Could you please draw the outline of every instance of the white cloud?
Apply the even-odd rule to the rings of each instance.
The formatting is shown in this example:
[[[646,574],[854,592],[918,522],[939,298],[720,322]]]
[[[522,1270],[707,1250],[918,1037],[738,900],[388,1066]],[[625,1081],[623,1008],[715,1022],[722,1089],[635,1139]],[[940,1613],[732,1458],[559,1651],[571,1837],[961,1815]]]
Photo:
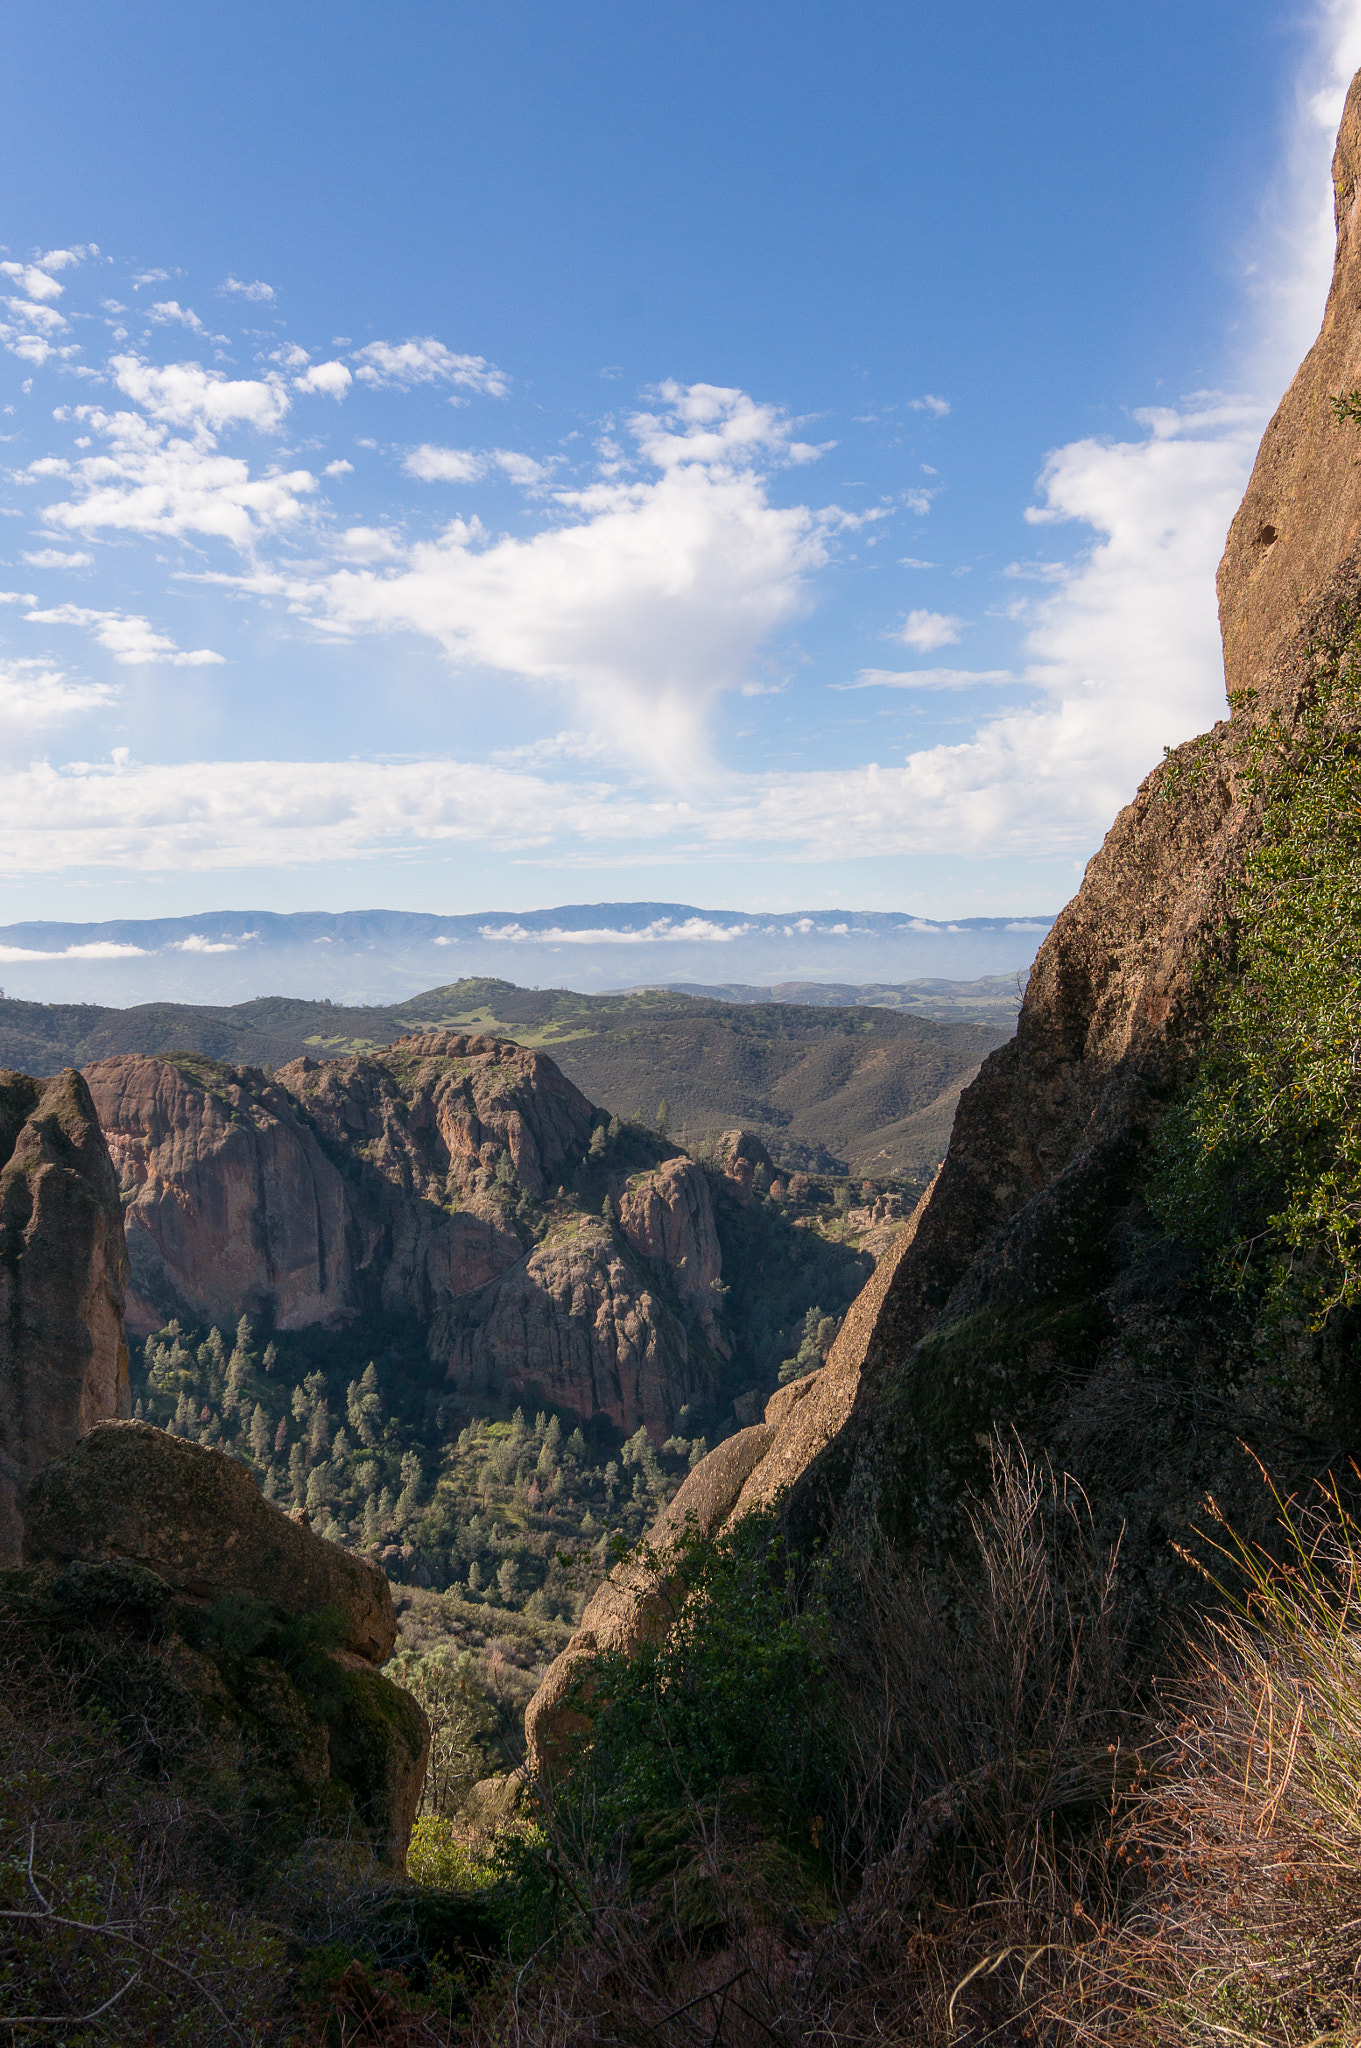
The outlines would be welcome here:
[[[711,468],[738,469],[781,459],[798,464],[809,462],[837,445],[833,442],[816,446],[793,438],[797,423],[777,407],[760,404],[739,389],[698,383],[686,386],[669,379],[657,388],[665,411],[635,413],[628,424],[645,460],[664,471],[693,464]]]
[[[200,335],[206,335],[207,331],[199,317],[192,309],[183,307],[175,300],[153,303],[148,310],[147,317],[155,324],[180,324]]]
[[[108,960],[147,956],[148,949],[129,944],[101,941],[69,946],[59,950],[38,950],[0,944],[0,963],[11,964],[32,961],[76,960]]]
[[[27,265],[10,261],[0,263],[0,274],[13,279],[23,293],[31,300],[54,300],[62,295],[64,287],[44,269],[35,264]]]
[[[344,459],[338,459],[326,465],[322,473],[329,477],[337,477],[353,473],[354,465]]]
[[[66,603],[53,608],[29,610],[24,616],[29,623],[81,626],[89,630],[97,643],[110,652],[118,665],[168,664],[182,668],[222,664],[225,658],[209,649],[182,651],[173,640],[156,632],[146,618],[117,611],[101,611]]]
[[[528,538],[489,535],[478,521],[452,520],[438,539],[412,544],[398,567],[341,569],[326,577],[278,571],[238,579],[240,588],[287,596],[293,608],[333,632],[414,631],[436,640],[454,661],[574,689],[593,728],[672,778],[694,771],[704,757],[705,710],[719,691],[740,686],[758,646],[805,607],[805,578],[827,559],[832,534],[858,523],[838,508],[776,507],[768,496],[765,466],[771,460],[803,460],[787,418],[737,392],[666,387],[675,404],[669,413],[640,415],[633,425],[640,452],[661,474],[625,481],[616,478],[554,495],[560,521]],[[392,538],[382,537],[383,556],[395,554]]]
[[[221,954],[235,952],[239,945],[233,941],[213,941],[200,934],[191,934],[187,939],[169,942],[169,950],[176,950],[193,954]]]
[[[170,539],[196,534],[223,538],[244,551],[252,548],[262,534],[297,523],[306,511],[301,498],[315,489],[315,479],[305,469],[252,477],[248,462],[214,451],[212,434],[201,427],[192,440],[170,435],[167,428],[128,411],[109,415],[95,408],[80,408],[75,416],[108,444],[106,452],[72,461],[46,457],[28,466],[34,478],[65,477],[76,486],[77,495],[47,505],[41,515],[45,525],[89,536],[107,528]]]
[[[73,679],[39,661],[0,659],[0,752],[8,754],[28,747],[35,735],[69,722],[72,718],[105,708],[115,701],[115,692],[106,684]]]
[[[68,323],[63,315],[48,305],[10,297],[5,300],[5,305],[17,321],[45,335],[53,335],[67,330]]]
[[[1001,686],[1015,684],[1023,680],[1010,670],[968,671],[949,668],[934,668],[906,672],[870,669],[860,671],[855,681],[848,684],[831,684],[830,688],[842,692],[881,687],[897,689],[955,690],[981,686]]]
[[[616,944],[628,946],[673,942],[702,942],[729,943],[747,935],[757,927],[749,923],[722,926],[700,917],[692,917],[678,922],[665,917],[640,928],[598,927],[578,930],[553,927],[542,929],[527,928],[517,923],[479,927],[479,934],[484,940],[497,942],[559,945],[585,945]],[[846,926],[831,928],[844,933]],[[808,929],[812,929],[811,921],[804,921]]]
[[[363,563],[394,560],[400,557],[402,550],[392,535],[384,530],[366,526],[356,526],[340,533],[332,543],[336,552],[354,562]]]
[[[273,301],[276,297],[275,288],[261,280],[244,282],[229,274],[219,288],[220,292],[234,294],[253,302],[264,302]]]
[[[914,609],[909,612],[903,625],[892,637],[899,639],[906,645],[924,653],[958,642],[963,623],[960,618],[923,609]]]
[[[395,344],[380,340],[355,351],[354,360],[359,363],[358,377],[374,387],[393,386],[403,389],[442,382],[490,396],[505,397],[509,387],[509,378],[483,357],[455,353],[430,336]]]
[[[485,473],[485,459],[475,452],[423,443],[405,457],[402,467],[406,474],[420,480],[464,483],[475,481]]]
[[[1361,0],[1314,0],[1312,44],[1293,83],[1293,105],[1281,157],[1268,181],[1255,254],[1246,282],[1258,319],[1248,354],[1254,388],[1275,400],[1318,333],[1333,260],[1334,228],[1330,159],[1347,89],[1361,62]]]
[[[25,552],[22,558],[26,565],[42,568],[79,568],[92,566],[94,557],[87,553],[74,551],[69,552],[53,548]]]
[[[567,787],[496,766],[445,760],[393,764],[353,761],[265,760],[143,764],[120,760],[58,769],[42,761],[0,778],[0,873],[46,873],[77,865],[108,863],[143,871],[249,869],[296,861],[308,865],[416,843],[541,848],[562,835],[570,841],[603,833],[618,844],[632,844],[656,814],[655,807],[588,783]]]
[[[548,480],[553,465],[541,463],[528,455],[499,448],[484,453],[430,444],[423,444],[407,454],[402,465],[405,473],[421,481],[468,483],[484,477],[493,468],[498,469],[520,488],[537,489]]]
[[[281,380],[272,374],[263,379],[233,379],[190,362],[157,366],[130,354],[111,357],[109,366],[118,387],[158,424],[188,428],[206,440],[231,425],[247,424],[267,433],[278,429],[289,409],[290,400]]]
[[[920,412],[927,412],[936,417],[948,416],[952,408],[949,401],[936,395],[928,393],[908,401],[910,408]]]
[[[293,389],[305,393],[318,393],[328,395],[338,400],[343,397],[353,380],[348,367],[338,361],[329,361],[310,366],[304,373],[293,380]]]
[[[492,452],[491,461],[517,486],[524,489],[535,490],[549,479],[552,465],[545,465],[522,453],[498,448]]]
[[[149,268],[133,274],[131,281],[134,291],[139,290],[146,285],[168,281],[170,274],[167,270],[160,268]]]

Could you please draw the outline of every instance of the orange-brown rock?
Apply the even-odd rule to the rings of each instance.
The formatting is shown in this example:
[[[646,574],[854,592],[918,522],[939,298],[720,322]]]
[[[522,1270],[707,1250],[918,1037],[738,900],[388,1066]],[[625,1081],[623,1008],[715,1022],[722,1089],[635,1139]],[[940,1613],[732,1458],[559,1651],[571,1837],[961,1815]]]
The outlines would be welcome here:
[[[80,1076],[70,1069],[45,1082],[8,1072],[0,1073],[0,1565],[17,1561],[21,1536],[18,1499],[33,1474],[49,1459],[70,1449],[96,1422],[128,1413],[128,1381],[123,1319],[126,1255],[118,1186],[89,1092]]]
[[[194,1057],[124,1057],[94,1064],[87,1074],[124,1190],[133,1278],[131,1328],[143,1335],[178,1313],[193,1322],[234,1323],[242,1313],[261,1314],[283,1330],[338,1323],[361,1311],[387,1310],[425,1323],[431,1358],[446,1367],[451,1386],[470,1395],[510,1392],[612,1420],[631,1433],[643,1422],[659,1442],[672,1432],[682,1405],[711,1391],[717,1359],[726,1350],[718,1319],[721,1261],[707,1179],[687,1158],[668,1159],[621,1188],[618,1233],[577,1211],[558,1219],[542,1244],[543,1207],[524,1217],[522,1198],[539,1203],[588,1156],[594,1110],[546,1055],[482,1034],[436,1033],[409,1036],[373,1055],[291,1063],[272,1077]]]
[[[650,1277],[607,1225],[592,1218],[572,1218],[491,1286],[463,1303],[456,1303],[434,1320],[428,1341],[431,1357],[445,1361],[449,1386],[465,1395],[482,1398],[512,1392],[551,1400],[584,1416],[603,1416],[629,1432],[642,1423],[658,1444],[674,1432],[682,1405],[712,1392],[709,1363],[692,1357],[685,1329]]]
[[[591,1139],[592,1106],[546,1055],[484,1034],[428,1033],[399,1038],[380,1053],[325,1062],[300,1061],[279,1070],[277,1080],[297,1097],[320,1136],[334,1144],[363,1145],[375,1169],[395,1187],[426,1200],[470,1199],[491,1189],[504,1156],[517,1184],[535,1199],[546,1195],[566,1161],[582,1157]]]
[[[691,1159],[682,1156],[665,1160],[650,1172],[634,1175],[619,1196],[619,1222],[622,1233],[634,1250],[665,1271],[685,1307],[690,1311],[712,1347],[726,1358],[731,1350],[718,1324],[722,1261],[707,1177]]]
[[[128,1306],[129,1327],[139,1336],[162,1326],[174,1312],[207,1322],[266,1312],[284,1329],[341,1321],[355,1306],[356,1249],[344,1181],[301,1118],[291,1097],[256,1069],[234,1069],[203,1059],[124,1056],[92,1064],[85,1073],[124,1195],[132,1274]]]

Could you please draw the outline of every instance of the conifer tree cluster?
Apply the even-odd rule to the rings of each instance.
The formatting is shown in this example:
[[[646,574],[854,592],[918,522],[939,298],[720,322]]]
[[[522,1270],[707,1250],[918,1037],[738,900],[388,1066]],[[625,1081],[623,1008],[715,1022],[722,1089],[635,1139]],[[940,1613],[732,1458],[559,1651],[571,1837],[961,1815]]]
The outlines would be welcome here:
[[[658,1451],[642,1427],[618,1449],[552,1412],[474,1417],[460,1424],[445,1402],[426,1402],[413,1414],[408,1389],[399,1396],[372,1359],[359,1370],[305,1364],[286,1334],[259,1346],[249,1319],[243,1316],[230,1336],[214,1326],[201,1336],[173,1321],[145,1342],[135,1377],[136,1416],[187,1439],[226,1451],[248,1465],[266,1497],[328,1540],[375,1558],[396,1583],[435,1589],[541,1621],[573,1620],[619,1546],[636,1542],[708,1446],[703,1438],[673,1437]]]

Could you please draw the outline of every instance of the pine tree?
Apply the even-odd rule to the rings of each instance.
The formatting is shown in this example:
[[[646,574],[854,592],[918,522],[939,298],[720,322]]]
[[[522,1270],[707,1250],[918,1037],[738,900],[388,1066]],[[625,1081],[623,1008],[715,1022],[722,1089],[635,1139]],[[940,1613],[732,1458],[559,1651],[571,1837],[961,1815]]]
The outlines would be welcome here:
[[[310,1463],[326,1458],[330,1443],[330,1423],[327,1402],[323,1394],[317,1401],[312,1416],[308,1437],[308,1453]]]
[[[301,1505],[305,1499],[307,1479],[304,1450],[301,1442],[295,1442],[291,1448],[289,1460],[289,1482],[293,1499],[296,1504]]]
[[[483,1584],[483,1575],[478,1561],[474,1558],[469,1564],[467,1576],[467,1584],[470,1593],[474,1595],[479,1593]]]
[[[262,1465],[268,1462],[272,1441],[269,1421],[262,1406],[256,1403],[250,1420],[249,1439],[252,1453],[257,1462]]]
[[[519,1572],[516,1560],[510,1556],[502,1561],[497,1574],[497,1582],[503,1604],[509,1604],[518,1590]]]
[[[422,1502],[423,1492],[421,1466],[419,1456],[413,1451],[404,1452],[401,1462],[403,1486],[394,1510],[394,1520],[398,1529],[404,1529],[417,1512]]]
[[[281,1417],[274,1438],[273,1448],[276,1456],[281,1456],[288,1446],[287,1420]]]
[[[310,1416],[311,1406],[307,1393],[301,1385],[295,1385],[291,1398],[291,1409],[294,1420],[300,1427],[306,1424]]]

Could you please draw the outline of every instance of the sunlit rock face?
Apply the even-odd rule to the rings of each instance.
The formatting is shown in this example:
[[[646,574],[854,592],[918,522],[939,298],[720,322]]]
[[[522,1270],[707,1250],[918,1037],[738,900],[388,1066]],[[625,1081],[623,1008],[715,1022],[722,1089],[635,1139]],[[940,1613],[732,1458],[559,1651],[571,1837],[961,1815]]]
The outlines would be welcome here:
[[[140,1336],[178,1315],[192,1323],[230,1325],[244,1312],[284,1330],[341,1325],[360,1313],[383,1311],[425,1324],[430,1355],[453,1392],[486,1397],[519,1394],[666,1438],[685,1403],[705,1394],[730,1348],[719,1324],[721,1257],[707,1177],[691,1160],[674,1156],[616,1182],[609,1221],[556,1198],[588,1159],[597,1112],[545,1054],[488,1035],[432,1032],[402,1039],[378,1053],[290,1063],[272,1075],[184,1055],[111,1058],[86,1070],[124,1193],[131,1269],[129,1328]]]

